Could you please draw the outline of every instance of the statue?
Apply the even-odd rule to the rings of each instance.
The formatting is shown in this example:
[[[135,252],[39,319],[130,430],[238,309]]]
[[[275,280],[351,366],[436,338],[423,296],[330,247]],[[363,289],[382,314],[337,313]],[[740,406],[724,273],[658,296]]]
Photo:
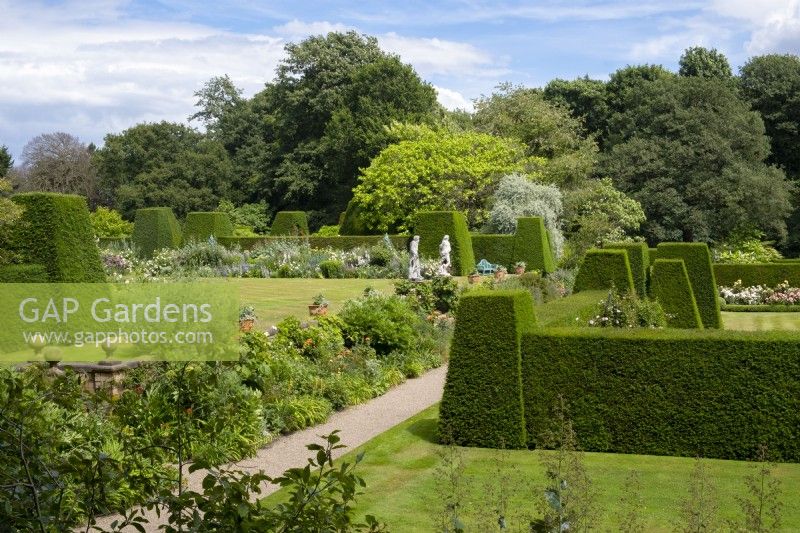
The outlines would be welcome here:
[[[437,274],[441,276],[450,276],[451,261],[450,257],[451,247],[449,239],[449,235],[444,235],[439,247],[440,257],[440,266]]]
[[[421,266],[419,254],[419,244],[420,236],[414,236],[410,244],[409,250],[410,252],[410,258],[408,279],[412,281],[418,281],[422,279],[421,270]]]

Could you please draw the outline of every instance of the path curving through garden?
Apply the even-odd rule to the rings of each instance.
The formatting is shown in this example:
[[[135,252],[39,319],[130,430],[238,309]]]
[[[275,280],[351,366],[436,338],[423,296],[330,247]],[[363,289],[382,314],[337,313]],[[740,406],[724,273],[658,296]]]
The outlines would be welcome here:
[[[334,457],[339,457],[441,400],[447,369],[446,365],[428,372],[418,378],[409,380],[393,388],[383,395],[367,402],[333,413],[325,423],[280,437],[259,451],[255,456],[231,465],[236,469],[253,473],[262,470],[271,477],[277,477],[289,468],[305,466],[310,453],[305,446],[312,442],[321,442],[318,437],[338,429],[342,442],[347,448],[334,451]],[[201,483],[207,472],[200,470],[187,475],[189,489],[202,492]],[[146,527],[147,531],[158,531],[158,526],[167,522],[164,514],[159,518],[155,512],[146,512],[149,523]],[[119,516],[110,515],[98,518],[97,525],[107,529]],[[263,497],[276,491],[279,487],[270,483],[259,496]]]

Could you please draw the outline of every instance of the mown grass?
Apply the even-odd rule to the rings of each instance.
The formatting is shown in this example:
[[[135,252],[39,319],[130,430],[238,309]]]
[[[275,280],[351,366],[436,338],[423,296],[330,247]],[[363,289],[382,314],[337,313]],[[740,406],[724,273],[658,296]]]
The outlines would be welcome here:
[[[723,328],[730,330],[753,331],[800,331],[800,313],[790,312],[722,312]]]
[[[352,461],[356,453],[365,452],[365,457],[358,469],[368,484],[355,509],[359,518],[371,513],[386,522],[390,531],[434,531],[435,515],[442,506],[434,472],[442,461],[441,453],[447,449],[433,443],[439,407],[435,406],[411,418],[349,453],[343,460]],[[619,502],[624,490],[626,478],[632,470],[639,473],[646,531],[672,531],[679,518],[681,505],[687,494],[690,475],[696,460],[687,458],[595,453],[585,453],[585,464],[597,490],[600,513],[599,531],[619,531]],[[540,460],[542,451],[503,451],[475,448],[454,448],[465,462],[464,479],[467,502],[463,513],[467,531],[483,531],[475,525],[478,518],[492,512],[489,495],[503,477],[512,494],[510,505],[511,531],[516,531],[521,516],[536,516],[535,501],[541,497],[545,477]],[[720,514],[723,519],[735,519],[740,513],[735,497],[745,493],[744,478],[754,466],[751,462],[706,460],[709,473],[717,486]],[[782,531],[800,531],[800,464],[778,464],[775,475],[781,481],[783,509]],[[264,504],[276,503],[286,497],[284,490],[265,498]]]

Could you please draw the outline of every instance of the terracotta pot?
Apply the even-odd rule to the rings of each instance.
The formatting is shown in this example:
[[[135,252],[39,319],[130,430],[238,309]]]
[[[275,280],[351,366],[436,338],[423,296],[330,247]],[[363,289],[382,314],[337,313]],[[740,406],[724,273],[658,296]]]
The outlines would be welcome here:
[[[323,316],[327,314],[328,310],[328,305],[309,305],[308,307],[310,316]]]
[[[478,274],[472,274],[468,276],[468,279],[470,284],[474,284],[478,282],[480,280],[481,276]]]
[[[252,328],[254,324],[254,319],[243,319],[245,320],[240,320],[240,331],[245,333],[251,331]]]
[[[515,267],[515,273],[518,275],[524,274],[525,272],[525,267]]]

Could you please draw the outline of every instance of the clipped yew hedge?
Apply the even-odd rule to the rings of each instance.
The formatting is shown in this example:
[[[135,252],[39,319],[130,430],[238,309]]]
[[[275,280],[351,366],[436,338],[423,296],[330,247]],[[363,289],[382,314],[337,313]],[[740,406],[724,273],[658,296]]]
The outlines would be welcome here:
[[[429,259],[439,259],[439,247],[444,235],[449,235],[451,247],[451,274],[455,276],[462,276],[467,275],[475,269],[475,261],[471,239],[466,218],[463,213],[455,211],[431,211],[427,212],[418,212],[415,217],[415,223],[414,234],[420,236],[419,252],[421,257]]]
[[[46,270],[48,281],[71,283],[104,282],[105,276],[98,249],[95,242],[86,201],[82,196],[53,193],[27,193],[13,196],[12,201],[25,208],[21,220],[15,224],[12,234],[12,245],[19,254],[23,262],[40,265]]]
[[[657,259],[682,259],[686,267],[703,324],[704,328],[721,328],[722,324],[718,296],[718,289],[711,261],[709,249],[705,243],[659,243],[658,248]]]
[[[49,277],[46,268],[42,265],[36,264],[14,264],[10,265],[0,266],[0,283],[48,283]]]
[[[800,287],[800,263],[785,261],[784,262],[751,264],[714,264],[713,269],[717,284],[723,286],[732,286],[737,280],[741,280],[744,286],[765,285],[772,288],[786,281],[793,287]]]
[[[524,409],[530,446],[543,444],[542,436],[552,425],[551,409],[559,395],[563,395],[581,447],[587,451],[717,458],[742,460],[755,458],[760,444],[766,444],[779,460],[800,462],[800,335],[793,333],[752,333],[709,330],[630,330],[557,328],[533,330],[524,334],[521,345]],[[491,315],[487,313],[474,318],[475,322],[488,319]]]
[[[471,234],[474,257],[477,264],[482,258],[494,264],[502,265],[509,269],[511,268],[514,262],[514,235],[492,234]]]
[[[313,249],[331,248],[341,250],[349,250],[360,247],[370,247],[383,242],[383,236],[374,235],[358,236],[311,236],[307,237],[289,237],[267,236],[245,237],[221,237],[217,239],[219,243],[227,247],[237,247],[243,250],[249,250],[259,245],[277,241],[306,242]],[[389,238],[395,248],[399,250],[407,250],[410,237],[403,235],[390,235]]]
[[[578,270],[573,290],[575,292],[606,289],[614,287],[623,292],[628,291],[633,292],[635,288],[627,252],[623,250],[611,249],[590,249],[586,254]]]
[[[306,213],[302,211],[281,211],[276,214],[271,227],[270,235],[279,236],[304,236],[309,235],[308,219]]]
[[[513,258],[514,262],[521,261],[525,262],[528,270],[538,270],[546,274],[555,271],[556,266],[549,240],[548,234],[543,221],[542,217],[527,217],[518,219],[514,239]]]
[[[183,240],[180,226],[170,207],[151,207],[136,210],[133,233],[131,239],[138,252],[145,257],[151,257],[159,250],[167,248],[178,248]]]
[[[627,253],[634,284],[636,291],[639,296],[645,296],[647,289],[647,273],[650,263],[649,254],[649,250],[646,243],[642,242],[621,242],[617,243],[611,243],[604,246],[607,249],[616,249],[625,250]]]
[[[523,333],[536,324],[531,295],[524,291],[477,291],[462,295],[457,310],[457,318],[450,354],[448,371],[440,408],[439,433],[441,441],[466,446],[475,446],[495,448],[524,448],[527,442],[525,429],[520,370],[520,340]]]
[[[653,297],[658,300],[667,316],[668,326],[672,328],[680,328],[701,329],[703,325],[684,262],[679,259],[657,259],[652,267],[651,292]]]
[[[183,235],[185,241],[206,241],[212,236],[216,238],[227,236],[232,236],[234,233],[234,226],[228,214],[221,212],[189,212],[185,220]]]

